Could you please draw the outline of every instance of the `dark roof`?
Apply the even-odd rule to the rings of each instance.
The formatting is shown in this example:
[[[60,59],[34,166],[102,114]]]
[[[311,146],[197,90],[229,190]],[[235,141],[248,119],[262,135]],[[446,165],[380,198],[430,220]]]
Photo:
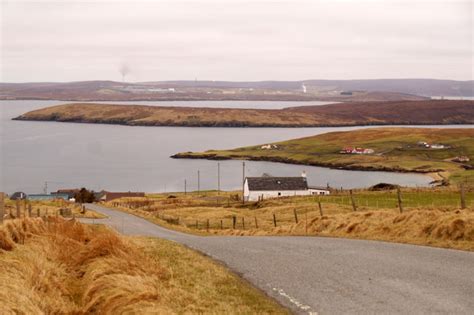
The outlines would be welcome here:
[[[304,177],[247,177],[248,184],[249,190],[258,191],[271,191],[300,190],[307,190],[308,188],[307,179]]]
[[[309,189],[324,190],[329,190],[329,187],[325,186],[308,186]]]
[[[22,200],[27,198],[27,194],[26,194],[23,192],[16,192],[14,193],[10,196],[11,201],[12,200]]]

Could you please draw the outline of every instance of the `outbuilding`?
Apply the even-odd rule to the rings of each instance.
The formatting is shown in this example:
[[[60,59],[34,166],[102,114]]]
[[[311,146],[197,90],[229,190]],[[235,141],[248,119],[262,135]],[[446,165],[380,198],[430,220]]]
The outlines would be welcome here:
[[[62,199],[68,201],[69,199],[69,198],[68,194],[63,194],[55,193],[53,194],[29,194],[27,198],[29,200],[51,200]]]
[[[11,201],[12,200],[23,200],[27,198],[28,197],[26,193],[22,192],[16,192],[14,193],[10,196]]]

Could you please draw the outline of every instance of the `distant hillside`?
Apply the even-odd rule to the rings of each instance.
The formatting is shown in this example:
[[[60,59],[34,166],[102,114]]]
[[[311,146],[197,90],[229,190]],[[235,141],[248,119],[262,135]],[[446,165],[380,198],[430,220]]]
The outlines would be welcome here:
[[[373,91],[380,91],[411,94],[430,97],[435,96],[447,96],[470,97],[474,97],[474,81],[434,80],[436,79],[377,79],[375,80],[310,80],[304,82],[309,86],[315,86],[319,87],[323,86],[352,91],[363,90],[372,92]]]
[[[153,84],[158,84],[176,87],[183,86],[187,86],[233,88],[251,88],[274,89],[300,89],[303,83],[310,88],[333,91],[338,90],[348,91],[389,92],[405,94],[410,94],[429,97],[434,96],[447,96],[474,97],[474,81],[437,80],[435,79],[371,79],[367,80],[313,80],[291,81],[270,81],[248,82],[214,81],[173,81],[153,82]]]
[[[80,103],[55,106],[32,111],[15,118],[19,120],[56,121],[67,122],[94,123],[151,126],[185,126],[208,127],[295,127],[328,126],[379,125],[411,124],[415,125],[438,124],[474,124],[474,101],[443,101],[432,100],[430,101],[411,101],[344,103],[320,106],[313,106],[290,108],[279,110],[220,108],[165,107],[128,105],[88,104]]]
[[[0,83],[0,99],[50,99],[70,101],[120,101],[159,100],[250,100],[305,101],[315,100],[328,101],[377,101],[420,100],[433,96],[452,96],[463,97],[474,96],[474,81],[461,81],[418,79],[385,79],[383,80],[322,80],[288,81],[235,82],[223,81],[170,81],[131,83],[108,81],[94,81],[55,83],[50,82],[38,83]]]

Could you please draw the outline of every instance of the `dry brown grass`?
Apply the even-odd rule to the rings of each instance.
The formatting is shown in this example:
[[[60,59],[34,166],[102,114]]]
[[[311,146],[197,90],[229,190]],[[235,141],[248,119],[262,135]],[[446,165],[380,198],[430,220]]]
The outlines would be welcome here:
[[[190,233],[232,235],[307,235],[340,237],[375,240],[425,245],[474,251],[474,205],[469,202],[469,208],[461,210],[454,201],[448,206],[434,206],[427,202],[422,206],[406,207],[403,213],[399,213],[395,200],[393,208],[378,208],[373,206],[380,196],[380,201],[391,196],[390,193],[360,191],[356,197],[365,198],[358,201],[358,212],[352,212],[352,206],[334,203],[340,198],[348,203],[348,196],[342,195],[322,198],[323,216],[320,214],[315,197],[297,197],[266,200],[262,202],[243,205],[238,202],[217,201],[216,196],[205,196],[176,194],[176,198],[166,198],[166,195],[155,195],[147,200],[122,200],[107,204],[143,217],[158,224]],[[456,198],[457,192],[446,189],[435,189],[432,195],[450,197],[452,193]],[[406,191],[407,199],[409,193],[416,193],[415,189]],[[370,206],[363,205],[362,201],[367,201]],[[276,228],[274,225],[273,214],[276,218]],[[233,216],[237,219],[233,228]],[[295,211],[298,220],[296,224]],[[228,195],[221,193],[221,197]]]
[[[47,219],[31,218],[9,221],[0,227],[0,282],[2,286],[0,293],[0,314],[114,314],[118,313],[137,314],[208,313],[286,313],[280,307],[227,271],[223,267],[196,253],[179,245],[166,241],[148,238],[127,239],[102,226],[86,226],[73,220],[68,221],[52,217]]]
[[[474,251],[474,212],[470,210],[445,211],[437,209],[421,209],[419,210],[411,210],[402,214],[391,211],[370,211],[356,212],[333,215],[314,216],[307,221],[303,218],[299,223],[285,224],[269,230],[251,229],[243,231],[225,229],[224,234],[235,235],[305,235],[307,230],[309,235],[378,240],[393,242],[415,244]],[[219,230],[212,230],[209,232],[220,234]]]

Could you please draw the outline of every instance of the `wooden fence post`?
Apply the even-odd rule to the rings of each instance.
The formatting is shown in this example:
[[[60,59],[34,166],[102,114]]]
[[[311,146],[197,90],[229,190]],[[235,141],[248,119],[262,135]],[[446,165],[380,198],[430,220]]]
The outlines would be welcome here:
[[[321,218],[323,216],[323,212],[322,205],[320,201],[318,201],[319,210]]]
[[[234,214],[232,218],[233,223],[232,225],[234,230],[236,227],[236,217]]]
[[[37,217],[40,217],[40,210],[41,209],[37,208]]]
[[[197,219],[195,225],[196,229],[198,229],[198,221]]]
[[[0,192],[0,224],[2,224],[4,219],[4,193],[2,192]]]
[[[245,229],[245,220],[243,216],[242,218],[242,225],[244,231]]]
[[[254,217],[255,221],[255,225],[256,229],[258,229],[258,225],[257,218],[256,216]]]
[[[206,230],[209,231],[209,219],[207,219],[206,226]]]
[[[31,203],[28,203],[28,216],[31,217],[32,215],[32,207]]]
[[[305,215],[305,233],[307,236],[308,232],[308,223],[307,212],[308,212],[306,208]]]
[[[16,218],[20,218],[21,213],[20,212],[20,201],[18,198],[16,201]]]
[[[465,209],[466,208],[465,193],[464,185],[462,182],[460,185],[460,189],[461,205],[461,209]]]
[[[294,213],[295,223],[298,224],[298,218],[296,209],[294,209]]]
[[[356,203],[355,202],[352,189],[348,192],[350,192],[350,196],[353,210],[354,212],[357,211]]]
[[[223,220],[220,220],[220,227],[222,231],[223,228]]]
[[[403,213],[403,209],[402,200],[400,188],[401,187],[397,186],[397,192],[398,204],[400,213]]]
[[[273,219],[274,227],[277,227],[277,222],[275,213],[273,213]]]

